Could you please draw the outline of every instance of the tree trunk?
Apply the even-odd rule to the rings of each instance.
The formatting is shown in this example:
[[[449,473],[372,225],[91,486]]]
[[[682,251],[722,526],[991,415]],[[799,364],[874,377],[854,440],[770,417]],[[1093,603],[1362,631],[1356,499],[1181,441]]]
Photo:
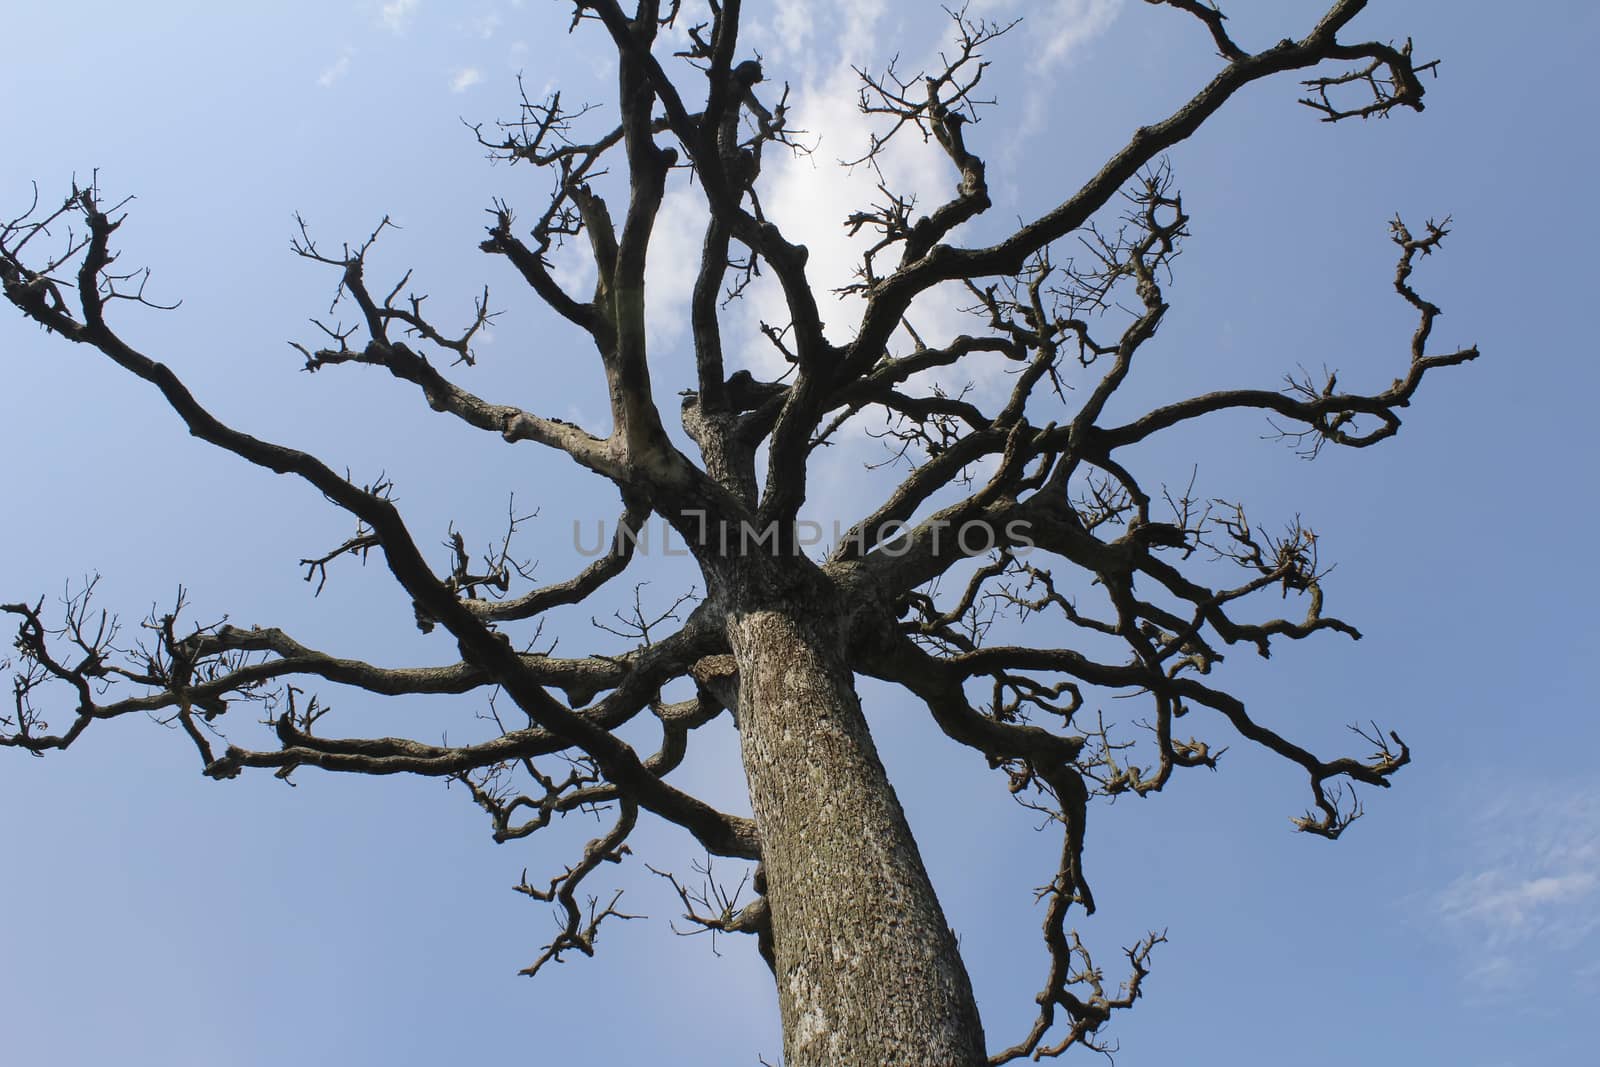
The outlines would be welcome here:
[[[782,609],[735,613],[729,634],[739,671],[739,729],[754,813],[760,828],[787,1067],[972,1067],[986,1063],[982,1026],[966,971],[902,811],[872,742],[842,651],[843,629]]]

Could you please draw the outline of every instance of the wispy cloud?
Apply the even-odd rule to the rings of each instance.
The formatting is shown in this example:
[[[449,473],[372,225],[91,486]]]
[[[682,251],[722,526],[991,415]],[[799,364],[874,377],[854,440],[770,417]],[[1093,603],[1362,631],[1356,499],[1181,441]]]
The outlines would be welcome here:
[[[450,88],[453,93],[460,93],[475,85],[479,84],[483,79],[481,71],[474,67],[467,67],[458,71],[451,80]]]
[[[1122,5],[1122,0],[1053,0],[1044,11],[1032,16],[1026,26],[1030,29],[1029,37],[1034,43],[1030,66],[1035,74],[1047,73],[1062,64],[1071,61],[1079,50],[1110,28]]]
[[[403,32],[419,6],[421,0],[387,0],[380,6],[379,17],[383,25],[395,34]]]
[[[1490,929],[1491,940],[1500,941],[1524,937],[1530,928],[1548,923],[1563,907],[1592,893],[1600,881],[1594,873],[1582,871],[1520,879],[1504,869],[1486,871],[1459,879],[1439,895],[1440,909],[1447,920],[1480,922]]]
[[[343,78],[348,72],[352,61],[353,49],[346,47],[335,61],[323,70],[316,80],[322,88],[329,88]]]
[[[1021,35],[1027,55],[1027,67],[1032,75],[1046,74],[1074,60],[1082,49],[1109,29],[1123,6],[1123,0],[976,0],[970,0],[964,9],[969,18],[986,18],[1002,24],[1021,18],[1021,23],[1013,32]]]
[[[502,16],[495,11],[484,15],[476,17],[470,23],[473,33],[483,39],[487,40],[493,37],[499,30],[502,24]]]
[[[996,161],[1006,166],[1016,165],[1021,150],[1045,124],[1060,95],[1060,86],[1051,76],[1061,74],[1075,64],[1087,46],[1110,30],[1124,5],[1124,0],[1045,0],[1041,3],[1024,0],[971,0],[967,9],[970,17],[983,17],[1002,23],[1021,17],[1022,21],[1012,32],[1024,38],[1026,78],[1021,104],[1021,121],[1012,138],[1012,147],[996,152]]]
[[[1501,990],[1558,967],[1575,975],[1592,955],[1594,933],[1600,929],[1600,784],[1520,789],[1473,818],[1473,861],[1432,898],[1435,918],[1474,960],[1466,973],[1474,985]]]

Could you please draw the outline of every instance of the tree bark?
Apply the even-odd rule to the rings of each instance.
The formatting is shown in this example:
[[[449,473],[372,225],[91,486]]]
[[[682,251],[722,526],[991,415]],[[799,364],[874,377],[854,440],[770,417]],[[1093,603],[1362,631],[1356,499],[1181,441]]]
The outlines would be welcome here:
[[[734,613],[729,636],[739,671],[739,728],[754,814],[760,830],[787,1067],[975,1067],[986,1062],[982,1029],[970,981],[907,822],[875,749],[843,653],[844,630],[811,604]]]

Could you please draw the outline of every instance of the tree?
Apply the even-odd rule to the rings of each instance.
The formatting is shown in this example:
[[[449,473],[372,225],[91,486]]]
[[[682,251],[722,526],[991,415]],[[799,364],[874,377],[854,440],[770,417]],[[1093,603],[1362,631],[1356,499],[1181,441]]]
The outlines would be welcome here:
[[[297,475],[358,521],[355,536],[302,563],[319,588],[341,559],[377,552],[413,604],[418,628],[449,635],[459,662],[390,669],[310,648],[278,628],[193,624],[176,608],[151,614],[144,642],[129,650],[83,588],[56,619],[36,600],[5,606],[18,621],[16,701],[4,742],[37,753],[68,747],[96,720],[152,711],[184,731],[212,779],[259,769],[423,774],[462,783],[504,840],[531,835],[570,811],[604,809],[612,822],[573,865],[522,890],[559,908],[564,927],[529,969],[592,950],[601,925],[625,916],[614,897],[581,903],[602,863],[621,860],[641,811],[686,829],[712,857],[752,864],[750,902],[672,878],[692,925],[752,935],[776,975],[788,1063],[978,1063],[1099,1045],[1107,1018],[1137,1000],[1159,933],[1128,948],[1125,985],[1112,989],[1067,923],[1070,907],[1095,908],[1083,857],[1089,799],[1157,793],[1177,769],[1217,765],[1215,742],[1181,737],[1176,720],[1200,708],[1308,774],[1313,802],[1298,828],[1333,839],[1359,814],[1352,784],[1384,786],[1410,755],[1397,736],[1362,727],[1372,757],[1323,759],[1259,722],[1210,676],[1232,644],[1266,655],[1275,642],[1355,629],[1322,611],[1325,567],[1309,526],[1266,532],[1242,508],[1134,475],[1142,446],[1198,419],[1259,412],[1310,458],[1329,444],[1361,448],[1392,437],[1427,371],[1472,360],[1477,350],[1429,351],[1437,308],[1411,286],[1413,266],[1440,246],[1447,225],[1394,223],[1396,291],[1418,317],[1407,359],[1389,388],[1362,393],[1300,371],[1283,390],[1216,390],[1124,415],[1122,387],[1168,311],[1165,291],[1190,221],[1163,153],[1196,132],[1242,86],[1301,71],[1310,108],[1328,122],[1421,108],[1428,63],[1401,47],[1343,37],[1364,4],[1340,0],[1302,37],[1250,52],[1214,8],[1181,0],[1163,4],[1197,19],[1223,60],[1222,71],[1164,120],[1139,128],[1082,188],[1015,228],[995,224],[980,128],[984,53],[1009,27],[956,13],[951,51],[929,72],[862,72],[861,108],[881,122],[857,167],[918,136],[956,177],[953,196],[925,213],[883,173],[879,200],[847,216],[847,226],[874,238],[851,288],[863,310],[844,341],[829,334],[804,244],[766,216],[758,194],[763,156],[810,145],[762,65],[739,48],[739,3],[710,4],[703,16],[647,1],[631,14],[603,0],[576,6],[573,29],[610,38],[619,72],[614,129],[554,95],[525,97],[514,119],[476,133],[494,156],[549,172],[555,191],[531,224],[496,202],[482,250],[503,259],[593,353],[607,385],[610,432],[474,395],[456,381],[495,314],[486,290],[463,329],[438,325],[404,276],[368,283],[369,255],[388,224],[336,252],[301,226],[294,250],[337,273],[336,302],[355,322],[323,321],[321,342],[299,346],[307,371],[364,363],[418,389],[431,408],[505,440],[558,452],[615,489],[619,508],[608,550],[555,584],[530,585],[513,547],[522,512],[481,562],[452,529],[446,571],[436,573],[383,479],[354,479],[313,455],[234,430],[108,320],[117,299],[145,302],[144,275],[118,268],[112,237],[125,216],[92,182],[11,222],[0,236],[0,273],[9,302],[48,331],[92,348],[156,387],[193,434],[267,470]],[[904,686],[948,737],[977,750],[1018,798],[1060,823],[1060,869],[1045,893],[1046,970],[1034,1028],[990,1058],[960,954],[861,711],[858,676]],[[661,415],[645,323],[645,266],[664,197],[672,183],[692,183],[708,216],[689,306],[695,381],[681,399],[682,437]],[[495,693],[525,721],[470,744],[334,735],[311,688],[326,682],[378,693]],[[704,591],[656,611],[639,597],[613,628],[636,644],[623,655],[558,656],[538,626],[559,608],[588,602],[647,553],[654,520],[687,548]],[[884,437],[904,474],[877,505],[821,543],[807,511],[816,456],[863,426]],[[694,731],[728,713],[737,722],[753,817],[726,814],[671,783]],[[786,321],[762,327],[782,373],[737,366],[723,338],[726,301],[770,277],[782,292]],[[1092,716],[1105,696],[1132,694],[1147,702],[1150,735],[1141,747]],[[553,264],[568,244],[586,248],[594,289],[580,294]],[[47,691],[66,692],[73,722],[57,734],[43,720]],[[239,710],[262,705],[274,736],[249,746]],[[1272,593],[1301,602],[1298,618],[1263,618],[1253,604]],[[660,748],[646,757],[619,735],[650,716]],[[948,304],[967,312],[967,331],[924,337]]]

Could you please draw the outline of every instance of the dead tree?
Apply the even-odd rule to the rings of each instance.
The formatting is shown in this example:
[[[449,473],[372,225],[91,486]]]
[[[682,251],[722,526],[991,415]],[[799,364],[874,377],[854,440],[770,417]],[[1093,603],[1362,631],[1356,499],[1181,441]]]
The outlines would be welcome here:
[[[1255,411],[1310,457],[1328,445],[1363,449],[1393,436],[1428,372],[1475,359],[1476,349],[1431,350],[1437,307],[1413,288],[1412,270],[1446,238],[1445,223],[1393,224],[1396,292],[1418,319],[1391,383],[1369,390],[1300,375],[1285,387],[1207,392],[1120,419],[1105,414],[1169,310],[1164,287],[1190,221],[1164,153],[1197,132],[1241,87],[1283,74],[1301,77],[1308,107],[1328,122],[1423,109],[1425,63],[1404,47],[1347,35],[1365,0],[1337,0],[1305,35],[1252,51],[1205,0],[1148,0],[1194,20],[1221,58],[1217,73],[1169,116],[1136,130],[1079,189],[993,241],[964,238],[992,206],[978,106],[985,51],[1008,27],[957,15],[942,68],[861,73],[861,108],[881,122],[860,166],[870,166],[894,139],[919,138],[948,162],[950,198],[924,212],[884,181],[883,198],[840,221],[875,238],[852,287],[863,308],[847,343],[826,336],[805,245],[766,216],[757,197],[763,156],[800,145],[785,94],[739,43],[740,0],[709,0],[676,55],[657,38],[693,20],[677,0],[577,0],[572,30],[615,51],[619,123],[609,130],[559,96],[523,100],[514,120],[476,131],[493,155],[546,172],[554,192],[531,222],[496,202],[483,243],[566,324],[560,343],[590,348],[608,387],[610,427],[586,427],[469,391],[461,382],[491,308],[486,291],[459,332],[435,323],[407,283],[368,277],[369,240],[332,249],[299,232],[294,250],[331,270],[354,321],[299,349],[309,371],[356,363],[412,384],[430,409],[484,431],[487,445],[542,449],[610,484],[619,513],[610,549],[553,585],[527,582],[506,539],[479,562],[456,533],[439,567],[382,483],[359,484],[326,460],[231,428],[113,321],[118,300],[145,301],[142,273],[122,270],[113,245],[125,215],[92,182],[0,229],[0,275],[8,302],[51,334],[91,348],[158,391],[193,435],[258,466],[303,480],[359,523],[355,537],[301,563],[319,584],[347,556],[379,556],[414,605],[418,626],[450,635],[459,660],[388,669],[312,647],[274,626],[193,625],[177,609],[152,614],[141,641],[126,646],[83,590],[57,616],[35,600],[4,605],[17,622],[14,693],[0,743],[38,754],[68,747],[97,722],[147,712],[182,728],[210,779],[260,770],[423,775],[464,783],[502,841],[529,836],[573,810],[609,812],[609,827],[554,877],[521,886],[564,916],[561,930],[527,971],[593,945],[620,902],[592,887],[603,864],[623,861],[640,815],[677,824],[713,857],[749,863],[750,900],[672,880],[694,925],[751,935],[775,974],[788,1064],[981,1064],[1100,1047],[1108,1018],[1137,1001],[1159,933],[1126,949],[1126,979],[1111,989],[1067,920],[1095,910],[1083,842],[1092,797],[1157,793],[1179,769],[1216,766],[1219,748],[1179,727],[1245,740],[1304,769],[1311,797],[1298,829],[1335,839],[1359,813],[1355,785],[1385,787],[1410,756],[1396,734],[1361,728],[1370,756],[1323,758],[1263,724],[1216,679],[1226,652],[1356,629],[1326,612],[1318,536],[1298,521],[1272,533],[1238,505],[1164,490],[1133,463],[1142,441],[1209,416]],[[937,728],[998,770],[1000,786],[1060,823],[1060,867],[1043,895],[1045,966],[1033,1028],[990,1053],[962,959],[861,711],[856,678],[882,678],[912,693]],[[665,190],[691,182],[708,216],[689,308],[696,387],[681,398],[681,424],[695,448],[678,447],[654,392],[645,325],[645,261]],[[563,656],[529,638],[544,618],[628,575],[638,530],[664,521],[690,550],[705,594],[655,618],[641,608],[626,629],[638,646],[624,655]],[[467,745],[338,734],[311,689],[329,683],[377,694],[497,694],[495,735]],[[813,457],[858,426],[878,428],[906,472],[893,490],[818,553],[800,532]],[[737,723],[753,818],[719,811],[672,782],[696,729],[727,713]],[[787,369],[765,378],[725,357],[725,301],[762,271],[780,287],[788,321],[763,328]],[[938,288],[962,292],[971,332],[924,339],[912,325],[913,303]],[[1113,734],[1094,714],[1109,695],[1139,696],[1149,736]],[[591,293],[569,291],[551,268],[556,248],[584,244],[596,279]],[[983,363],[1006,369],[1010,388],[992,404],[945,385]],[[643,754],[618,736],[619,727],[655,719],[660,749]],[[263,706],[269,733],[251,739]]]

